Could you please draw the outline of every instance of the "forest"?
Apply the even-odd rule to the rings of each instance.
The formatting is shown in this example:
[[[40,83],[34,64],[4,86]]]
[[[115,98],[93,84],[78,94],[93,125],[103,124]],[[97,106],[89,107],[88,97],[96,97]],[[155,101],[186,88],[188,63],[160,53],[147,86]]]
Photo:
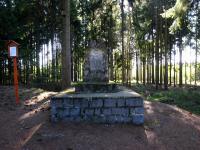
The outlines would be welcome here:
[[[200,140],[200,30],[200,0],[0,0],[0,127],[0,149],[7,150],[134,150],[199,150]]]
[[[84,57],[87,50],[89,41],[94,40],[103,40],[106,44],[106,48],[109,64],[109,79],[113,81],[129,85],[132,83],[150,84],[154,85],[157,89],[162,88],[166,89],[170,86],[194,85],[198,85],[200,74],[200,67],[198,58],[199,52],[200,26],[200,9],[198,0],[189,1],[187,0],[142,0],[122,0],[118,1],[108,0],[95,0],[89,1],[69,0],[71,1],[48,0],[38,1],[34,0],[30,2],[25,0],[0,0],[0,64],[1,68],[0,73],[0,84],[7,85],[12,84],[12,60],[7,57],[7,51],[5,45],[5,40],[14,40],[20,43],[18,63],[20,83],[46,87],[50,85],[59,89],[62,83],[64,87],[70,86],[71,82],[77,82],[82,81],[83,74],[82,70],[84,62]]]

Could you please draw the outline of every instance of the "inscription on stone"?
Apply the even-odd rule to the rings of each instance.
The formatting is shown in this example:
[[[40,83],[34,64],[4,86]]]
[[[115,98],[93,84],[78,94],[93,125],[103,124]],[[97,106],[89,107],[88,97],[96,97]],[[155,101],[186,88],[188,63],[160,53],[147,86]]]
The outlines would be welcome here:
[[[107,56],[104,50],[97,48],[93,47],[95,48],[91,48],[87,54],[86,57],[84,68],[84,82],[108,82],[108,67]]]
[[[103,52],[99,50],[91,50],[90,57],[89,56],[90,61],[89,59],[90,63],[89,61],[90,65],[90,70],[93,71],[102,71],[103,72],[104,71],[104,67],[103,66],[104,62],[102,61],[103,59]]]

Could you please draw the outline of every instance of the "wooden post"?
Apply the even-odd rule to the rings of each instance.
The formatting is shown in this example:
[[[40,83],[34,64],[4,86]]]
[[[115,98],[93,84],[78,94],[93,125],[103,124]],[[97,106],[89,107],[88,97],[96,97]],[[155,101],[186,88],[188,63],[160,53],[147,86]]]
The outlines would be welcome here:
[[[15,57],[13,58],[14,68],[14,80],[15,92],[16,100],[16,104],[19,104],[20,103],[19,99],[18,86],[18,76],[17,63],[17,58]]]
[[[13,59],[14,75],[14,86],[15,90],[16,104],[19,104],[20,103],[18,89],[18,75],[17,64],[18,52],[18,48],[19,44],[16,42],[12,40],[9,40],[7,44],[8,46],[8,56]]]

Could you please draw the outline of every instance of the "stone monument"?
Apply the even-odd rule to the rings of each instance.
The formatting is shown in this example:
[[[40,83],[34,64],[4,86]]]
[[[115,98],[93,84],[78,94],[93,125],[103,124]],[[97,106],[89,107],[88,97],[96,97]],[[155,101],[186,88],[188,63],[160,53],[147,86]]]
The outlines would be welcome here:
[[[88,92],[86,93],[93,92],[111,92],[117,91],[117,87],[115,83],[109,83],[108,70],[108,61],[107,54],[105,50],[106,49],[103,43],[101,42],[97,43],[94,41],[93,40],[90,44],[90,47],[86,55],[85,60],[83,74],[83,83],[80,84],[75,87],[77,93],[78,92]]]
[[[89,53],[86,58],[86,61],[84,69],[84,76],[83,80],[86,82],[108,82],[107,63],[106,59],[107,59],[105,54],[102,50],[98,49],[91,49],[89,52]]]
[[[103,82],[107,82],[109,81],[108,76],[108,64],[107,55],[104,49],[102,47],[104,46],[97,45],[96,42],[93,41],[87,54],[86,55],[85,63],[84,68],[84,72],[83,81],[86,82],[90,82],[90,83],[94,82],[98,82],[102,83]]]
[[[61,93],[51,99],[51,121],[56,122],[61,121],[65,121],[79,122],[84,121],[84,122],[107,123],[131,123],[139,125],[144,123],[144,109],[143,98],[138,94],[131,90],[124,88],[120,88],[114,83],[109,83],[108,72],[108,64],[106,52],[101,43],[99,44],[93,42],[89,49],[87,54],[85,60],[83,83],[76,85],[74,92],[67,92]]]

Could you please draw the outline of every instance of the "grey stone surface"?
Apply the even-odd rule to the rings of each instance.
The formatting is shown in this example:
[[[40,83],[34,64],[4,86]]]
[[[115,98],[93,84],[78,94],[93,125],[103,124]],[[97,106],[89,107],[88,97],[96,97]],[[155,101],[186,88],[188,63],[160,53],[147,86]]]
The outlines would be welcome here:
[[[112,113],[112,109],[110,108],[106,108],[102,109],[103,114],[106,115],[111,115]]]
[[[73,102],[73,106],[80,107],[82,106],[82,99],[74,99]]]
[[[106,122],[108,123],[112,123],[110,124],[114,123],[118,122],[116,121],[120,119],[115,117],[117,116],[113,115],[108,115],[110,116],[106,116]]]
[[[75,85],[75,92],[78,93],[95,93],[93,92],[100,93],[107,93],[118,92],[119,90],[117,84],[112,82],[109,83],[105,82],[107,83],[94,82],[90,83],[92,82],[82,82],[82,83]]]
[[[62,92],[53,98],[53,99],[68,98],[74,99],[79,98],[91,99],[92,98],[117,98],[117,99],[121,98],[125,99],[132,98],[138,98],[142,99],[140,95],[137,93],[131,90],[125,90],[127,89],[119,91],[118,92],[108,93],[81,93],[69,94],[65,92]],[[75,91],[75,89],[71,89],[74,91]]]
[[[56,108],[56,106],[52,104],[51,105],[51,115],[55,115],[57,113]]]
[[[90,107],[95,108],[104,106],[103,105],[103,100],[99,99],[94,99],[96,100],[92,100],[88,103],[90,103]]]
[[[130,98],[126,99],[126,106],[134,107],[138,106],[141,106],[142,108],[143,104],[143,99],[139,98]]]
[[[103,115],[99,115],[101,116],[94,116],[93,118],[93,122],[98,123],[106,123],[106,117]]]
[[[123,116],[123,122],[126,123],[132,123],[132,117],[130,116]]]
[[[112,108],[112,114],[115,115],[121,115],[128,116],[129,112],[129,110],[125,108]]]
[[[95,111],[95,115],[100,116],[101,114],[101,109],[100,108],[96,108]]]
[[[105,99],[104,102],[104,107],[116,107],[116,100],[115,99],[107,98],[109,99]]]
[[[85,115],[85,108],[81,108],[80,112],[82,117],[83,116]]]
[[[138,114],[144,114],[144,108],[142,107],[138,107],[134,108],[131,108],[130,111],[131,115]]]
[[[135,96],[129,93],[130,94],[124,94],[120,95],[119,93],[113,97],[109,97],[109,93],[100,93],[106,95],[103,97],[98,94],[94,98],[94,94],[92,97],[86,97],[85,94],[82,98],[79,94],[79,97],[74,96],[72,97],[67,96],[61,97],[55,97],[51,99],[51,118],[52,122],[65,121],[65,122],[69,121],[78,122],[84,121],[86,122],[109,123],[132,123],[138,125],[143,124],[144,122],[144,111],[143,100],[141,97]]]
[[[143,124],[144,122],[144,115],[142,114],[137,114],[133,115],[133,120],[132,120],[134,124],[139,125]]]
[[[106,117],[106,121],[109,123],[121,123],[127,121],[127,120],[124,116],[118,115],[111,115]],[[129,119],[129,121],[130,121],[130,120]]]
[[[81,106],[83,108],[85,108],[89,106],[89,104],[88,99],[82,99]]]
[[[80,114],[80,108],[71,108],[70,111],[70,115],[73,116],[79,116]]]
[[[64,108],[63,111],[63,115],[64,117],[69,116],[71,115],[70,110],[70,108],[68,107],[66,108]]]
[[[73,122],[74,121],[74,117],[70,116],[71,117],[65,117],[60,121],[67,122]]]
[[[94,120],[94,116],[90,115],[84,115],[82,118],[84,122],[93,122]]]
[[[124,107],[125,105],[125,99],[117,99],[116,101],[117,107]]]
[[[65,112],[63,110],[59,110],[57,114],[58,118],[60,119],[65,117],[63,112]]]
[[[94,115],[94,109],[85,109],[85,115],[91,116]]]
[[[74,117],[73,120],[75,122],[79,122],[84,121],[82,117],[80,116],[76,116],[78,117]]]
[[[74,106],[73,101],[73,99],[69,98],[65,98],[63,103],[62,103],[64,107],[73,107]]]
[[[56,99],[58,98],[53,98],[51,102],[51,106],[52,105],[56,107],[62,107],[63,105],[63,99],[60,98]]]
[[[96,48],[94,45],[93,47],[89,49],[88,53],[86,55],[84,67],[84,74],[83,78],[84,82],[108,82],[108,66],[107,55],[104,50],[100,48]]]

